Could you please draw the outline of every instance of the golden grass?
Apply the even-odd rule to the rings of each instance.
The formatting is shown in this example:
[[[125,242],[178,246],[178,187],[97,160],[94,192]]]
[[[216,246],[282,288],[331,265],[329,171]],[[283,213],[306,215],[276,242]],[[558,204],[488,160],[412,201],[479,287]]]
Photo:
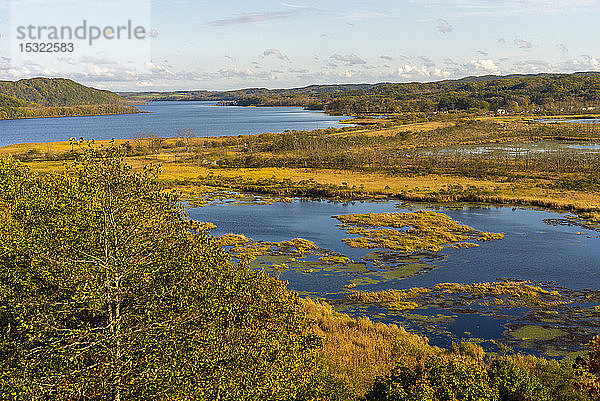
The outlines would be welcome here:
[[[238,234],[228,233],[230,234],[225,234],[217,238],[220,245],[225,247],[229,246],[244,245],[252,241],[246,237],[246,236],[242,234]]]
[[[442,283],[429,288],[414,288],[406,290],[397,290],[393,289],[379,292],[354,292],[346,296],[348,300],[360,304],[375,305],[396,311],[400,311],[417,308],[439,300],[447,294],[479,302],[483,305],[508,307],[551,308],[566,304],[569,300],[556,291],[549,291],[528,282],[507,282],[480,283],[469,285],[453,283]]]
[[[318,249],[314,243],[308,240],[300,238],[296,238],[288,241],[274,242],[254,242],[243,235],[227,234],[219,238],[219,240],[222,246],[232,246],[233,248],[229,250],[230,254],[240,260],[244,260],[251,262],[262,256],[266,255],[272,252],[293,254],[295,256],[303,256],[309,254]]]
[[[64,153],[72,150],[71,141],[61,141],[59,142],[35,143],[27,143],[11,145],[0,148],[0,154],[10,154],[17,155],[24,154],[31,150],[35,150],[41,154],[47,154],[47,153],[55,155]],[[101,145],[108,146],[111,141],[109,140],[99,140],[94,142],[97,146]],[[115,140],[114,143],[118,145],[128,141],[125,140]],[[77,145],[74,146],[77,150]]]
[[[600,223],[600,212],[591,212],[587,213],[584,213],[580,215],[580,217],[587,220],[592,223]]]
[[[443,283],[437,284],[434,288],[445,292],[454,293],[468,293],[475,294],[492,295],[496,296],[501,295],[510,295],[518,297],[536,297],[542,295],[550,295],[560,297],[560,293],[553,291],[549,291],[537,286],[532,285],[528,282],[507,282],[479,283],[467,285],[452,283]]]
[[[562,305],[569,301],[556,291],[549,291],[537,286],[533,285],[529,282],[517,282],[507,281],[505,282],[479,283],[470,285],[466,285],[450,283],[443,283],[435,285],[433,289],[444,293],[467,294],[474,297],[484,297],[491,298],[483,303],[487,305],[494,305],[514,307],[536,307],[547,308]]]
[[[499,240],[503,238],[503,234],[480,232],[468,226],[460,224],[444,214],[430,211],[419,211],[412,213],[403,213],[361,214],[332,216],[341,221],[349,234],[355,234],[361,236],[357,238],[349,238],[343,240],[347,245],[356,248],[378,248],[402,251],[407,253],[422,252],[438,252],[447,247],[458,248],[478,247],[476,243],[466,241],[475,240],[484,241]],[[405,231],[393,229],[367,229],[358,226],[383,227],[405,228]]]
[[[163,165],[160,178],[166,180],[187,180],[191,182],[212,172],[227,177],[238,177],[257,180],[273,177],[280,180],[288,178],[295,183],[312,179],[323,185],[341,185],[346,182],[351,187],[360,188],[364,195],[375,194],[395,197],[410,201],[445,201],[464,200],[456,196],[438,194],[451,187],[459,185],[464,188],[476,188],[486,194],[471,199],[477,201],[545,207],[578,211],[600,211],[600,193],[557,189],[552,186],[556,180],[570,176],[553,176],[539,172],[536,178],[521,178],[531,174],[524,173],[519,179],[510,181],[503,177],[478,179],[454,175],[432,174],[420,176],[392,176],[382,173],[368,173],[356,171],[328,169],[279,168],[239,169],[223,169],[203,167],[182,162],[186,157],[199,156],[214,160],[221,158],[242,156],[239,145],[231,145],[231,138],[223,137],[185,139],[181,138],[162,138],[160,153],[143,156],[128,157],[126,161],[136,168],[159,163]],[[444,145],[451,143],[475,143],[527,139],[529,134],[527,122],[531,121],[531,117],[515,116],[490,117],[486,116],[450,121],[425,122],[379,128],[367,128],[335,133],[330,135],[393,135],[407,131],[427,133],[393,145],[403,147],[412,147]],[[50,143],[19,144],[0,148],[0,154],[26,155],[31,149],[42,155],[59,155],[72,149],[69,141]],[[42,172],[62,170],[63,162],[28,162],[33,170]],[[479,121],[473,129],[468,123],[463,130],[458,129],[460,137],[455,138],[450,134],[435,130],[462,124],[463,120]],[[127,142],[132,146],[148,150],[152,139],[114,140],[117,145]],[[264,152],[264,156],[285,158],[285,154]],[[96,145],[108,146],[111,141],[95,141]],[[222,145],[226,143],[230,145],[215,148],[206,145],[210,143]],[[185,149],[188,145],[194,147],[194,152]],[[567,118],[571,116],[558,116],[553,118]],[[370,149],[372,145],[366,143],[365,147]],[[268,138],[278,136],[272,133]]]
[[[348,295],[347,298],[352,301],[362,304],[371,305],[377,305],[391,310],[400,311],[419,308],[419,304],[413,301],[414,297],[419,297],[423,295],[431,293],[431,289],[425,288],[413,288],[408,290],[390,290],[378,292],[354,292]]]
[[[407,333],[404,329],[395,325],[388,325],[381,323],[376,323],[367,318],[352,319],[347,315],[335,312],[328,303],[306,299],[302,301],[308,317],[314,321],[313,325],[315,333],[324,339],[322,356],[333,364],[336,369],[338,375],[353,387],[356,394],[363,395],[372,385],[377,377],[387,375],[396,364],[396,359],[401,358],[409,364],[415,364],[423,358],[435,352],[439,352],[439,349],[429,346],[426,338]]]
[[[443,128],[455,125],[453,122],[429,122],[413,123],[386,128],[370,128],[354,130],[349,132],[343,132],[334,134],[331,136],[357,136],[361,135],[374,136],[392,136],[399,133],[410,132],[430,132],[440,128]]]
[[[361,192],[388,196],[409,201],[441,201],[439,202],[462,200],[447,196],[439,196],[439,192],[457,185],[467,188],[472,187],[491,193],[472,200],[478,201],[512,205],[535,206],[582,212],[600,211],[600,193],[557,189],[548,187],[553,178],[522,179],[517,182],[508,182],[503,179],[478,179],[460,176],[432,174],[419,176],[392,176],[383,174],[331,169],[275,168],[277,167],[248,169],[244,168],[234,169],[211,168],[175,162],[163,163],[159,178],[167,181],[180,180],[192,182],[202,176],[206,176],[211,173],[225,177],[237,177],[256,180],[274,178],[282,180],[287,178],[296,183],[311,179],[320,184],[341,185],[345,182],[350,187],[362,188]],[[43,172],[63,170],[63,162],[45,161],[26,163],[35,171]],[[142,157],[131,157],[126,161],[138,169],[150,164],[157,164],[161,160]]]

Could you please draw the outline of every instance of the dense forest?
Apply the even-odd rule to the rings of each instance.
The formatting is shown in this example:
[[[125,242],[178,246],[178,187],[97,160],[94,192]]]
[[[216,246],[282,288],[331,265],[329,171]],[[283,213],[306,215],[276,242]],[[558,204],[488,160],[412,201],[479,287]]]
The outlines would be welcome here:
[[[71,116],[137,113],[138,109],[129,105],[127,100],[112,92],[99,90],[81,85],[73,81],[65,79],[35,78],[16,81],[0,81],[0,119]]]
[[[298,106],[325,111],[332,114],[351,114],[423,112],[427,113],[471,110],[479,112],[535,113],[544,114],[573,113],[589,113],[600,108],[600,73],[579,73],[569,75],[552,74],[471,77],[460,79],[426,83],[391,83],[347,85],[314,85],[303,88],[270,90],[258,88],[224,92],[197,91],[162,93],[123,93],[127,98],[139,100],[210,100],[243,106]]]

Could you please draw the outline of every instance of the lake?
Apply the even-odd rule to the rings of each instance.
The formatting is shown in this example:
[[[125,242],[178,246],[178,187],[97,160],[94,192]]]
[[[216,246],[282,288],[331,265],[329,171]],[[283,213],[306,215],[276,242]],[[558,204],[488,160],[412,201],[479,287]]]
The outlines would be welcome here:
[[[350,248],[341,241],[349,236],[331,216],[344,214],[402,212],[421,209],[441,212],[478,230],[505,233],[504,240],[480,243],[480,248],[446,249],[438,254],[425,256],[418,261],[424,268],[407,277],[397,273],[403,268],[393,265],[386,269],[370,264],[366,271],[349,271],[326,268],[308,272],[303,268],[294,268],[293,263],[281,273],[281,279],[289,281],[289,287],[305,296],[324,297],[344,311],[356,316],[366,316],[389,323],[398,323],[413,332],[428,336],[434,345],[449,346],[452,341],[477,338],[487,350],[494,349],[492,340],[504,340],[516,350],[548,356],[563,356],[575,350],[594,333],[600,333],[600,319],[588,316],[577,318],[574,310],[560,309],[559,315],[566,318],[550,325],[548,318],[539,316],[540,312],[508,309],[501,310],[454,304],[449,308],[427,307],[402,313],[373,306],[352,305],[342,300],[349,291],[343,287],[351,283],[359,283],[355,290],[368,291],[430,287],[440,283],[457,283],[468,284],[508,279],[547,283],[565,293],[569,291],[600,290],[600,232],[594,227],[581,226],[563,214],[525,208],[469,206],[452,207],[424,204],[407,205],[392,201],[378,202],[341,202],[295,199],[289,203],[260,204],[230,201],[215,201],[202,208],[189,208],[190,218],[217,224],[213,234],[240,233],[255,240],[276,242],[296,238],[304,238],[312,241],[318,246],[346,256],[355,261],[365,261],[373,250]],[[552,330],[559,326],[566,335],[540,342],[516,340],[513,334],[531,327]]]
[[[574,119],[546,119],[536,120],[542,123],[569,123],[590,124],[600,124],[600,119],[590,118],[578,118]]]
[[[543,141],[526,143],[522,142],[516,142],[509,144],[503,144],[493,143],[481,145],[457,145],[444,147],[444,146],[431,150],[425,150],[420,152],[432,154],[442,153],[459,154],[469,156],[473,156],[480,155],[484,156],[489,155],[515,157],[533,156],[543,154],[569,153],[579,155],[596,155],[600,154],[600,144],[593,142],[561,141],[552,141],[547,140]]]
[[[66,141],[71,137],[101,140],[106,139],[131,139],[137,134],[152,134],[162,137],[175,137],[179,129],[191,129],[200,137],[284,132],[286,130],[310,130],[341,126],[340,121],[349,117],[330,116],[318,111],[310,111],[297,107],[271,107],[257,108],[253,107],[217,106],[215,102],[184,101],[178,102],[152,102],[138,107],[148,113],[122,115],[52,118],[13,120],[0,120],[0,147],[12,144]]]

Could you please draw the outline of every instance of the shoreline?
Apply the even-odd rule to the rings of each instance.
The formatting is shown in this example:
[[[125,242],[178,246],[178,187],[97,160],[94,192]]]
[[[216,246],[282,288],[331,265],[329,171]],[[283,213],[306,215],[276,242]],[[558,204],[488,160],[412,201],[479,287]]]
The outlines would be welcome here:
[[[65,118],[82,117],[105,116],[128,115],[143,114],[148,113],[152,113],[152,112],[140,110],[135,112],[113,113],[103,113],[91,114],[69,115],[60,115],[38,116],[23,117],[11,118],[1,118],[0,116],[0,121],[5,121],[28,120],[36,119],[57,118]]]

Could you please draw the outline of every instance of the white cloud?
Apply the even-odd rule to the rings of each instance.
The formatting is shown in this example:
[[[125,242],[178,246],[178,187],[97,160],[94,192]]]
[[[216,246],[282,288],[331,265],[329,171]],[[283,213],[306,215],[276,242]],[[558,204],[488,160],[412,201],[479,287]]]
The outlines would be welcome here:
[[[115,60],[105,57],[106,58],[95,57],[87,55],[84,55],[79,58],[80,63],[99,65],[114,65],[118,64]]]
[[[287,71],[290,73],[295,74],[305,74],[309,73],[309,71],[308,69],[300,68],[291,68]]]
[[[439,19],[438,21],[438,25],[437,27],[439,32],[444,33],[449,33],[453,31],[455,29],[454,28],[449,22],[444,19]]]
[[[285,60],[289,61],[289,58],[280,51],[276,49],[268,49],[263,52],[262,56],[267,57],[272,55],[273,56],[277,57],[278,59]]]
[[[505,73],[526,74],[539,73],[548,73],[556,71],[551,63],[545,61],[539,60],[526,60],[522,61],[516,62],[511,65],[509,65]]]
[[[429,79],[445,79],[450,77],[451,73],[445,70],[436,67],[432,67],[409,65],[407,64],[403,66],[398,68],[397,72],[397,76],[406,79],[414,79],[418,80]]]
[[[212,21],[208,24],[214,27],[220,27],[243,24],[263,22],[284,19],[297,16],[304,14],[321,14],[323,11],[314,7],[308,7],[289,4],[282,4],[282,5],[289,8],[289,10],[266,12],[255,12],[245,13],[236,16]]]
[[[530,49],[533,47],[531,42],[529,42],[525,40],[517,38],[517,39],[514,40],[515,47],[516,46],[521,49]]]
[[[262,12],[245,13],[239,16],[216,20],[210,22],[209,25],[216,27],[220,27],[232,25],[252,23],[281,19],[290,17],[295,13],[292,11],[281,11],[279,12],[268,12],[260,13]]]
[[[569,72],[572,71],[584,72],[591,71],[596,71],[600,70],[600,60],[596,57],[588,55],[582,55],[577,58],[571,59],[564,62],[559,65],[560,70]]]
[[[360,57],[355,54],[344,55],[336,54],[335,54],[330,57],[330,59],[340,62],[344,63],[347,65],[362,65],[366,64],[366,61],[360,58]]]
[[[496,17],[504,15],[527,15],[552,14],[580,12],[585,9],[587,13],[593,10],[600,10],[600,3],[596,0],[570,0],[566,1],[562,0],[409,0],[411,3],[420,4],[432,10],[448,9],[449,15],[460,17],[469,16],[479,16],[483,15]]]
[[[168,67],[159,65],[156,64],[151,61],[149,61],[145,63],[146,67],[151,73],[156,74],[171,76],[175,75]]]
[[[473,74],[485,73],[488,74],[499,74],[500,70],[493,60],[489,59],[482,59],[480,60],[471,60],[466,66],[468,73]]]

